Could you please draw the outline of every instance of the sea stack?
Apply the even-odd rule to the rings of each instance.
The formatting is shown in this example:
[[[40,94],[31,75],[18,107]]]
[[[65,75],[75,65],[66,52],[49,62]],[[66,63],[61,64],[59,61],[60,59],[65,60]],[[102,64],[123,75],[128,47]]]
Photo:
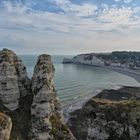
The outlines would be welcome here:
[[[37,63],[35,67],[33,76],[31,81],[27,76],[26,68],[21,59],[12,51],[7,49],[3,49],[0,53],[0,111],[6,115],[2,115],[3,118],[10,121],[6,124],[0,114],[0,121],[4,122],[5,127],[4,128],[2,123],[0,134],[0,139],[3,140],[18,140],[76,140],[72,134],[64,121],[62,111],[61,105],[56,93],[54,86],[53,78],[54,74],[54,67],[51,61],[51,56],[45,54],[38,57]],[[11,124],[13,125],[11,130]]]
[[[4,50],[0,51],[0,98],[2,102],[2,104],[10,110],[16,110],[19,106],[19,101],[21,97],[24,97],[30,94],[31,94],[30,89],[30,81],[27,75],[26,69],[24,65],[18,56],[12,51],[7,49],[2,49]]]
[[[38,57],[37,63],[35,67],[33,76],[32,81],[32,89],[34,96],[32,105],[31,109],[31,113],[32,129],[31,127],[32,133],[32,139],[39,140],[75,140],[75,139],[66,125],[63,118],[61,105],[59,100],[56,94],[56,91],[55,91],[53,78],[55,69],[51,61],[51,56],[46,54],[43,54]]]

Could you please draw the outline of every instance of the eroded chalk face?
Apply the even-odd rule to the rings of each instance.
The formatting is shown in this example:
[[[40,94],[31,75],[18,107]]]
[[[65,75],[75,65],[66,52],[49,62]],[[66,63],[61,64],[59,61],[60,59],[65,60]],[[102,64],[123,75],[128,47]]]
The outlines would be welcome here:
[[[27,75],[26,69],[24,65],[18,56],[13,52],[7,49],[2,49],[4,50],[0,51],[0,99],[3,105],[9,109],[10,110],[14,110],[18,108],[19,100],[20,97],[23,97],[27,95],[31,94],[30,87],[30,81]]]
[[[51,61],[51,56],[46,54],[43,54],[38,57],[37,63],[35,67],[34,72],[32,79],[32,90],[34,94],[33,101],[31,109],[31,119],[32,129],[31,127],[32,135],[32,140],[36,139],[37,140],[43,140],[50,139],[48,140],[60,139],[64,139],[75,140],[75,139],[66,125],[63,118],[62,112],[61,105],[58,98],[54,88],[54,83],[53,79],[54,73],[54,67]]]
[[[13,64],[12,64],[8,62],[4,61],[0,63],[0,99],[5,107],[6,107],[10,110],[14,110],[18,108],[18,105],[20,94],[18,86],[18,78],[16,72],[16,70]]]

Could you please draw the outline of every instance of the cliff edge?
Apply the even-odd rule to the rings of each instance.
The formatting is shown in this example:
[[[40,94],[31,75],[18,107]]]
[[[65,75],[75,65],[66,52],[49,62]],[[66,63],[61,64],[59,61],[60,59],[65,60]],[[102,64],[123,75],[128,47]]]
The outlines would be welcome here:
[[[124,87],[124,88],[117,90],[105,90],[99,94],[95,97],[91,98],[81,109],[75,111],[75,112],[71,113],[71,117],[68,122],[70,128],[77,140],[139,140],[140,138],[140,88],[128,87]]]

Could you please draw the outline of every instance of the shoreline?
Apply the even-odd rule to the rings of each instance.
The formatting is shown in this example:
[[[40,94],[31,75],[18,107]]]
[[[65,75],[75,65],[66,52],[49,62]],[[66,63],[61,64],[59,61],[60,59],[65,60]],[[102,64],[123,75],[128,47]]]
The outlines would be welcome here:
[[[92,98],[96,97],[102,93],[106,90],[116,90],[116,91],[118,90],[119,91],[124,88],[126,88],[127,90],[128,87],[133,88],[134,88],[134,89],[138,87],[138,86],[120,86],[116,89],[103,89],[95,93],[95,91],[91,92],[87,97],[78,102],[68,105],[63,107],[64,119],[65,117],[66,122],[68,121],[71,113],[83,107],[83,105],[87,102]],[[93,65],[89,65],[87,66],[99,67],[104,68],[109,70],[114,71],[121,74],[126,75],[134,79],[139,83],[140,83],[140,73],[138,71],[126,68],[116,67],[105,66]],[[87,65],[85,64],[77,64],[80,65]],[[116,97],[117,99],[117,94]],[[94,92],[94,96],[93,94]],[[124,96],[123,94],[122,96]]]
[[[75,102],[74,102],[71,104],[64,106],[63,107],[63,113],[65,121],[67,122],[71,116],[71,113],[76,111],[77,110],[81,109],[87,102],[93,98],[104,99],[110,100],[113,101],[126,100],[130,100],[132,98],[133,100],[140,99],[140,95],[139,90],[140,92],[140,87],[134,86],[136,87],[130,86],[121,86],[117,88],[115,88],[103,89],[98,91],[94,91],[89,94],[86,98],[81,99],[81,101]]]
[[[93,97],[98,95],[99,93],[103,91],[104,90],[97,90],[99,91],[94,91],[90,93],[84,98],[83,98],[79,101],[76,102],[72,101],[74,102],[65,106],[63,106],[63,112],[66,123],[68,119],[69,119],[70,115],[70,113],[74,112],[76,110],[81,109],[84,104]]]
[[[88,94],[85,98],[83,98],[79,101],[75,102],[73,101],[74,102],[65,106],[63,106],[63,112],[64,118],[66,122],[68,121],[71,115],[70,114],[75,111],[80,109],[92,98],[96,97],[97,96],[105,90],[118,90],[122,88],[122,86],[116,86],[118,87],[107,88],[109,89],[104,88],[106,89],[102,89],[94,91],[93,91],[89,93]]]
[[[134,79],[139,83],[140,83],[140,72],[138,72],[138,71],[126,68],[117,67],[105,66],[100,66],[109,70],[112,70],[121,74],[126,75]]]
[[[69,64],[82,65],[94,67],[98,67],[103,68],[117,72],[121,74],[126,75],[134,79],[139,83],[140,83],[140,69],[139,71],[137,70],[132,69],[128,68],[119,67],[115,66],[106,66],[102,65],[104,66],[100,65],[95,65],[80,63],[71,63]],[[70,63],[64,63],[62,64],[66,64],[66,65]]]

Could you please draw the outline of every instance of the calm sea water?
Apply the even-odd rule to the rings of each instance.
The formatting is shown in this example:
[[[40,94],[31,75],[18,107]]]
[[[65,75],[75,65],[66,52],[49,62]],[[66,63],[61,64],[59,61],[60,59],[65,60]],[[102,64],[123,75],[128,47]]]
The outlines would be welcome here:
[[[73,102],[77,102],[83,99],[92,94],[95,95],[100,90],[108,88],[115,88],[119,86],[140,86],[140,84],[132,78],[118,73],[113,71],[109,71],[109,70],[97,67],[86,66],[70,64],[63,64],[61,63],[64,57],[67,57],[72,58],[72,56],[53,56],[52,58],[54,66],[55,66],[55,78],[54,76],[55,84],[55,88],[57,89],[57,93],[64,106],[72,103]],[[24,56],[22,55],[21,57],[23,61],[27,68],[27,71],[30,78],[32,76],[34,67],[37,60],[37,56],[28,55]]]

